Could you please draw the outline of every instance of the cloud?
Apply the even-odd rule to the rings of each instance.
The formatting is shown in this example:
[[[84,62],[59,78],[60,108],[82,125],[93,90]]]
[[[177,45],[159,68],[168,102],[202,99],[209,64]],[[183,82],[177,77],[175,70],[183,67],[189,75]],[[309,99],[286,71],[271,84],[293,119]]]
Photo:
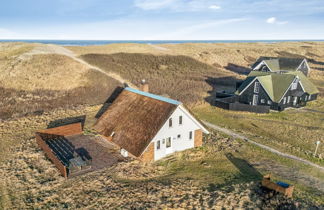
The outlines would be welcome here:
[[[208,29],[214,29],[220,26],[228,25],[229,24],[238,22],[242,22],[248,20],[247,18],[231,18],[233,19],[228,19],[209,21],[200,23],[188,26],[183,27],[173,31],[174,32],[163,33],[151,38],[152,39],[158,39],[156,40],[163,39],[187,39],[185,38],[186,36],[188,40],[192,38],[188,38],[197,35],[196,33],[201,34],[205,33],[204,30]]]
[[[288,23],[288,21],[278,21],[276,17],[271,17],[269,18],[265,21],[269,24],[274,24],[283,25]]]
[[[222,8],[218,5],[212,5],[208,7],[210,8],[208,9],[213,9],[218,10],[216,9],[220,9]]]
[[[274,24],[276,22],[276,18],[275,17],[271,17],[267,19],[266,22],[270,24]]]
[[[135,0],[135,6],[144,10],[154,10],[166,8],[171,6],[178,0]]]
[[[2,28],[0,28],[0,39],[12,39],[16,38],[17,35],[18,34],[8,29]]]
[[[180,12],[193,11],[201,11],[210,9],[214,9],[216,10],[221,8],[220,6],[213,4],[216,2],[213,0],[135,0],[134,3],[135,7],[137,7],[143,10],[153,10],[168,9],[174,11]]]

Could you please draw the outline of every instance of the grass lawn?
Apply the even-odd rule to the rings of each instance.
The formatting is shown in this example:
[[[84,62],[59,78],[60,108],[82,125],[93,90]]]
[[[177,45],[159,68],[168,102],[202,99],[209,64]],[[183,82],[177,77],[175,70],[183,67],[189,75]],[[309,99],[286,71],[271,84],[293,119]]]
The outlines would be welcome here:
[[[120,180],[134,185],[139,182],[156,181],[166,183],[171,183],[178,179],[191,180],[198,185],[210,190],[214,190],[222,188],[226,189],[238,184],[245,184],[253,181],[257,182],[261,181],[263,175],[271,173],[274,180],[286,182],[295,186],[294,198],[306,200],[320,204],[324,203],[322,192],[307,185],[315,179],[324,182],[323,173],[313,168],[289,159],[283,158],[260,148],[242,141],[229,138],[217,132],[217,137],[208,142],[202,147],[178,153],[153,164],[161,168],[166,172],[154,178],[142,179],[132,179],[131,177]]]
[[[245,135],[256,141],[272,147],[280,151],[289,153],[309,160],[320,165],[324,165],[324,161],[313,157],[313,153],[315,149],[315,142],[319,140],[323,141],[324,131],[324,125],[323,120],[324,116],[323,112],[323,104],[324,100],[322,98],[317,101],[310,103],[305,109],[290,109],[283,112],[272,112],[269,114],[259,114],[243,112],[237,112],[225,110],[205,104],[192,109],[198,117],[202,119],[220,126],[225,127],[237,132]],[[323,158],[323,146],[321,145],[319,149],[319,153]],[[319,111],[319,112],[310,111],[306,109],[311,109]]]

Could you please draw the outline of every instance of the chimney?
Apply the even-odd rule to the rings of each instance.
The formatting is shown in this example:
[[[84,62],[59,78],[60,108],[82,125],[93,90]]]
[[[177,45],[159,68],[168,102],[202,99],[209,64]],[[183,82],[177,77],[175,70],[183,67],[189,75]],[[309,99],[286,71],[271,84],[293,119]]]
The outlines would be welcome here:
[[[140,90],[145,92],[149,92],[149,86],[145,79],[144,79],[142,80],[141,81],[139,89],[140,89]]]

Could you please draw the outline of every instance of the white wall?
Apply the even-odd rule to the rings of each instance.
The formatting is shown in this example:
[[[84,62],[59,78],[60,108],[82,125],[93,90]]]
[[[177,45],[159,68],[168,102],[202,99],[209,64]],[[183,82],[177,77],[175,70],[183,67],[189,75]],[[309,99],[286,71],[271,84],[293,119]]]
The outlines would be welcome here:
[[[180,151],[194,147],[194,131],[201,128],[185,113],[181,109],[179,105],[178,107],[171,116],[173,124],[171,128],[169,126],[169,119],[166,122],[157,134],[152,141],[154,144],[154,160],[160,159],[176,151]],[[171,147],[167,152],[166,143],[166,139],[171,136]],[[182,116],[182,125],[179,125],[179,116]],[[192,138],[193,139],[189,140],[189,131],[192,131]],[[160,140],[160,149],[157,149],[157,141]],[[177,138],[178,134],[180,134],[182,138]],[[165,139],[165,143],[163,145],[163,139]]]

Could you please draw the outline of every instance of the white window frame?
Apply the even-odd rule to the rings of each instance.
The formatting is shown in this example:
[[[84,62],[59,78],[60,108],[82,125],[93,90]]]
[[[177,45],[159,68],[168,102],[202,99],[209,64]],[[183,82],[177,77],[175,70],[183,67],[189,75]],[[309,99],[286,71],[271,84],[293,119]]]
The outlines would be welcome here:
[[[296,78],[291,85],[291,90],[293,90],[297,89],[299,80]]]
[[[254,105],[254,106],[258,104],[258,95],[256,94],[253,95],[252,105]]]
[[[294,106],[297,105],[298,97],[296,95],[293,100],[293,104]]]
[[[161,141],[159,139],[157,142],[156,149],[159,150],[161,149]]]
[[[269,99],[267,102],[268,105],[271,105],[272,103],[271,99],[270,101]]]
[[[286,104],[286,97],[284,97],[283,100],[283,104]]]
[[[121,147],[120,154],[124,157],[128,157],[128,151],[122,148]]]
[[[308,100],[311,100],[311,95],[309,95],[308,98]]]
[[[260,85],[260,84],[257,80],[254,85],[254,93],[259,93]]]
[[[171,137],[169,137],[166,139],[166,148],[170,148],[172,146],[172,142],[171,141],[172,141],[172,138]],[[169,142],[169,144],[168,143]],[[169,146],[168,146],[169,145]]]
[[[265,103],[265,99],[261,99],[260,101],[261,103]]]
[[[290,103],[291,97],[292,96],[287,96],[287,104]]]

